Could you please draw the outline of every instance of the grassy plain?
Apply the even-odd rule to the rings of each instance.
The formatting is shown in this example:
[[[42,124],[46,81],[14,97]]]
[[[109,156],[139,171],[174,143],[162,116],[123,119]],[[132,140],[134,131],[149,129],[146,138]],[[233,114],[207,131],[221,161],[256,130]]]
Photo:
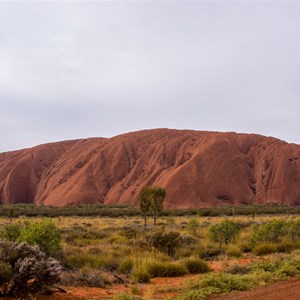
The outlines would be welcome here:
[[[145,229],[143,219],[140,215],[113,217],[83,216],[62,216],[51,218],[61,233],[63,252],[60,260],[64,268],[62,282],[63,286],[92,287],[105,288],[114,291],[106,298],[121,299],[165,299],[169,298],[186,299],[207,299],[211,294],[228,293],[233,290],[244,290],[263,285],[300,274],[300,229],[300,217],[296,214],[260,215],[202,216],[198,214],[190,214],[182,216],[165,215],[159,218],[157,226],[153,226],[153,221],[149,218],[149,226]],[[212,238],[211,229],[215,224],[221,224],[225,220],[229,221],[239,225],[239,234],[227,243]],[[0,220],[0,225],[11,223],[21,223],[25,221],[40,222],[44,217],[36,217],[20,216],[11,219],[3,216]],[[161,284],[161,278],[170,278],[169,284]],[[270,224],[271,228],[263,229],[264,224]],[[111,288],[120,285],[126,288]]]

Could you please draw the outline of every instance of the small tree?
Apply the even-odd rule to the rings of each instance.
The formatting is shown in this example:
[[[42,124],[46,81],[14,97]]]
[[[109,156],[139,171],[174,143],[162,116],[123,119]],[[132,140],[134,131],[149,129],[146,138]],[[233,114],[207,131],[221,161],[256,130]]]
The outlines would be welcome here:
[[[157,217],[159,213],[163,210],[163,204],[166,194],[166,190],[160,187],[151,187],[152,200],[151,203],[151,211],[153,214],[154,221],[154,225],[156,225]]]
[[[139,206],[141,211],[145,218],[145,228],[146,226],[146,221],[147,217],[150,212],[153,214],[154,221],[154,225],[156,225],[157,215],[161,212],[163,208],[163,204],[166,193],[165,189],[164,189],[160,187],[144,187],[141,192],[140,194],[139,201]]]
[[[147,217],[149,213],[150,213],[152,197],[150,188],[148,187],[144,187],[141,192],[139,198],[139,207],[141,212],[144,216],[144,225],[146,228],[147,224]]]

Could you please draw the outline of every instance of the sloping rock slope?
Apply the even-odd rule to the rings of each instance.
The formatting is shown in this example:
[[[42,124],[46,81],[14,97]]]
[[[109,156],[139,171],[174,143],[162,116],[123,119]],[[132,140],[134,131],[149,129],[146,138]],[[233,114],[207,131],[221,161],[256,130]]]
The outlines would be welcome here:
[[[228,204],[254,203],[259,204],[270,202],[291,205],[300,205],[300,146],[269,137],[252,134],[245,134],[210,132],[183,130],[155,129],[129,133],[110,138],[94,138],[60,142],[42,145],[32,148],[0,154],[0,202],[4,204],[15,203],[35,203],[39,205],[48,205],[59,206],[75,204],[102,203],[107,204],[137,204],[140,189],[147,185],[158,185],[167,189],[166,206],[170,208],[205,207]]]

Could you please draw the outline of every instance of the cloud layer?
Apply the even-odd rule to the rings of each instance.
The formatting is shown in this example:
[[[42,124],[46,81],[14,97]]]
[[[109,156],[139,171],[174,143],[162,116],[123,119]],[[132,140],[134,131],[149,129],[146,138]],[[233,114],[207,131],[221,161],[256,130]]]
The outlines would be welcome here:
[[[294,2],[133,2],[0,2],[0,127],[1,151],[16,149],[52,141],[93,136],[109,136],[133,130],[162,127],[225,131],[252,132],[275,136],[291,142],[300,143],[299,130],[300,61],[298,57],[300,52],[300,3]]]

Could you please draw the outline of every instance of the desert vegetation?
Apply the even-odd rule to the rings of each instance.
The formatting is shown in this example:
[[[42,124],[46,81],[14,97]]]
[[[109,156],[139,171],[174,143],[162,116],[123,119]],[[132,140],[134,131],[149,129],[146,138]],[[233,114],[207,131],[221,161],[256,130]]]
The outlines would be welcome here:
[[[251,214],[244,216],[240,215],[208,216],[197,214],[179,216],[164,214],[159,215],[156,226],[153,220],[144,227],[144,214],[134,216],[107,217],[85,216],[62,216],[54,218],[15,216],[8,216],[0,218],[1,228],[1,248],[10,250],[2,250],[0,259],[1,267],[0,281],[3,295],[20,295],[20,290],[11,288],[20,267],[16,262],[27,265],[30,260],[32,269],[24,279],[26,288],[22,289],[26,295],[38,293],[46,286],[57,284],[66,289],[71,286],[107,288],[115,284],[121,284],[132,287],[118,294],[112,295],[111,298],[120,299],[146,299],[145,293],[140,290],[140,286],[161,277],[183,277],[183,283],[179,286],[160,288],[159,293],[175,293],[178,299],[207,299],[211,294],[227,293],[233,290],[244,290],[300,274],[300,218],[296,215],[278,216],[257,214],[254,219]],[[10,260],[7,253],[14,253],[14,260]],[[32,275],[44,271],[37,278]],[[24,250],[14,252],[19,247]],[[27,282],[35,282],[32,286]],[[40,263],[34,263],[37,259]]]

